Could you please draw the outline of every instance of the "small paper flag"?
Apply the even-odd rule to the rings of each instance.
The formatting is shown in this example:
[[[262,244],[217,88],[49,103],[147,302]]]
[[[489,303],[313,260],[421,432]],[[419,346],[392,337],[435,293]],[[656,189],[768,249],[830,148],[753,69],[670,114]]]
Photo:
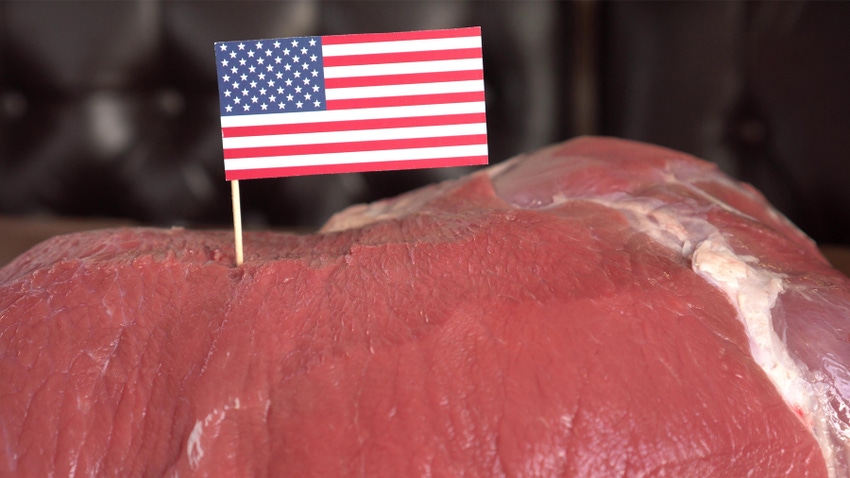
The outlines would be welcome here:
[[[301,37],[215,43],[220,99],[222,132],[226,180],[233,180],[302,175],[487,164],[488,158],[480,27],[393,33]]]

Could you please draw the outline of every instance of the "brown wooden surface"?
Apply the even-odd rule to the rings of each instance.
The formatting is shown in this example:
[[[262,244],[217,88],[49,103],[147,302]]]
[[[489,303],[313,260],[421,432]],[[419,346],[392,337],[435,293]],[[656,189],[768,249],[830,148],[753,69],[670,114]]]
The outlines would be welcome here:
[[[0,216],[0,267],[6,264],[29,248],[42,241],[56,235],[80,231],[126,226],[133,226],[132,222],[109,219],[40,218],[24,218]],[[845,274],[850,276],[850,247],[842,246],[822,245],[821,250],[831,263]]]
[[[0,268],[19,255],[40,242],[54,236],[74,232],[132,225],[130,221],[125,221],[106,219],[87,219],[44,217],[23,218],[17,217],[0,216]]]
[[[821,245],[820,247],[821,251],[834,267],[842,272],[850,278],[850,247],[845,246]]]

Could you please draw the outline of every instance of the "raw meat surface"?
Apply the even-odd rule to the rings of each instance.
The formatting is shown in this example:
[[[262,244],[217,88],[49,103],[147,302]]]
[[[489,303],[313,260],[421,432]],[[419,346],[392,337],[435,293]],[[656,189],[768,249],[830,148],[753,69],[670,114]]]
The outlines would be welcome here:
[[[769,207],[757,192],[718,173],[714,166],[667,149],[614,139],[581,138],[511,160],[457,181],[438,184],[393,199],[342,211],[317,234],[247,233],[245,265],[234,268],[231,232],[142,229],[120,229],[61,236],[40,244],[0,271],[0,475],[213,476],[788,476],[805,477],[846,476],[850,345],[850,281],[827,265],[811,241]]]

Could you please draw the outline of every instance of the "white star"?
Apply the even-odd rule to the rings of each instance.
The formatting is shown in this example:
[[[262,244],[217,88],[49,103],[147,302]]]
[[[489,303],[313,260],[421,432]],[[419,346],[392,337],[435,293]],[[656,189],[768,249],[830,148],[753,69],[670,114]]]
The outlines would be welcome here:
[[[229,82],[230,80],[230,79],[229,75],[225,74],[222,78],[223,81],[225,82]]]
[[[296,78],[300,78],[301,75],[300,72],[296,71],[293,74],[293,76]]]
[[[280,47],[280,43],[279,41],[275,41],[273,44],[275,48],[279,48]]]
[[[280,72],[276,72],[275,76],[276,76],[277,79],[282,79],[283,75],[284,74]]]
[[[255,81],[251,81],[250,84],[251,88],[256,88],[257,84],[257,82]]]
[[[258,64],[260,65],[264,64],[264,60],[263,58],[259,58],[257,61]]]
[[[277,90],[278,94],[283,94],[284,90],[284,88],[280,87],[278,87]]]
[[[238,68],[234,66],[234,67],[231,68],[231,73],[236,74],[238,72]]]
[[[267,90],[265,88],[261,88],[259,91],[259,92],[261,95],[265,95]]]
[[[317,56],[315,55],[311,55],[310,58],[312,62],[315,62],[317,60]]]
[[[245,111],[249,111],[250,110],[250,106],[247,104],[246,103],[243,107],[244,112]]]
[[[231,51],[229,54],[230,58],[236,58],[237,55],[235,51]]]
[[[247,96],[249,92],[247,89],[243,89],[242,92],[243,96]]]
[[[235,97],[233,101],[234,103],[235,104],[240,104],[241,101],[240,98],[236,97],[236,99]]]
[[[263,110],[267,110],[267,104],[263,103],[262,105],[261,103],[261,109]]]
[[[309,85],[310,83],[310,79],[308,78],[304,78],[303,80],[303,84],[305,85]]]
[[[254,51],[248,51],[247,56],[253,58],[254,56]]]
[[[285,66],[284,64],[284,68],[286,71],[290,71],[291,70],[291,66],[290,64],[286,64]]]
[[[321,102],[317,100],[315,101],[314,102],[314,107],[319,108],[321,103],[319,103]]]
[[[234,89],[238,89],[239,87],[239,83],[237,82],[233,82],[232,86]]]
[[[224,92],[224,96],[226,97],[230,97],[231,95],[231,91],[229,90],[225,90]]]
[[[258,77],[260,80],[264,80],[265,79],[265,75],[264,73],[260,73],[258,76]]]
[[[287,80],[286,78],[285,84],[286,82],[286,86],[291,86],[292,84],[292,80],[288,78]]]
[[[272,50],[269,49],[265,51],[266,55],[267,56],[271,56],[272,54]]]
[[[299,101],[300,102],[296,102],[296,104],[297,108],[301,108],[303,107],[303,103]]]
[[[293,47],[297,47],[298,45],[298,44],[297,40],[293,39],[291,43],[291,44]]]
[[[261,42],[257,42],[256,44],[256,48],[259,49],[263,48],[262,47],[262,43]]]
[[[297,63],[300,61],[300,57],[296,55],[296,56],[293,57],[293,61]]]
[[[305,96],[304,96],[306,100],[310,100],[312,98],[310,93],[306,93]]]
[[[316,44],[316,40],[311,38],[309,42],[310,47],[311,46],[315,46]]]
[[[257,103],[258,102],[258,98],[255,96],[254,95],[251,99],[252,104],[253,103]]]
[[[244,43],[240,43],[238,46],[239,50],[244,50],[245,46]]]
[[[276,96],[274,95],[270,95],[269,97],[269,101],[273,103],[276,101]]]
[[[239,61],[240,66],[244,66],[246,63],[246,59],[242,58]]]
[[[305,55],[306,55],[308,50],[306,49],[308,48],[301,48],[301,53]]]
[[[228,60],[225,59],[221,61],[221,65],[224,66],[228,66]]]
[[[286,97],[288,101],[292,101],[294,97],[292,96],[294,95],[288,94],[290,95],[286,95],[288,96]]]
[[[285,107],[286,105],[282,102],[278,104],[279,109],[285,109]]]
[[[225,108],[226,111],[228,112],[232,112],[232,107],[231,105],[227,105]]]
[[[249,72],[254,73],[256,69],[253,65],[249,67]]]
[[[321,88],[317,85],[314,85],[312,88],[314,92],[318,92],[320,89]]]
[[[275,58],[275,62],[276,64],[280,64],[282,61],[282,60],[279,56]]]
[[[316,70],[314,70],[310,72],[313,77],[317,77],[318,76],[318,72]]]
[[[303,70],[307,70],[309,67],[309,65],[305,62],[306,63],[302,64],[302,68]]]
[[[246,81],[247,80],[247,76],[246,74],[242,74],[240,77],[242,81]]]
[[[299,86],[297,87],[295,87],[296,94],[297,93],[301,93],[302,88]]]
[[[274,87],[275,83],[274,80],[269,80],[267,83],[268,86],[270,87]]]
[[[272,72],[274,69],[274,68],[271,64],[267,66],[266,69],[268,72]]]
[[[227,47],[227,45],[223,43],[223,44],[220,45],[220,50],[222,51],[226,51]]]
[[[290,52],[291,51],[287,48],[286,47],[283,51],[284,55],[288,56]]]

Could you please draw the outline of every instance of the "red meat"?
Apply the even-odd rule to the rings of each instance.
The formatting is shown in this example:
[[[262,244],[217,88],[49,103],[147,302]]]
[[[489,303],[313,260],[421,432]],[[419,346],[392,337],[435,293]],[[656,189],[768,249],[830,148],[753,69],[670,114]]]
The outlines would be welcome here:
[[[809,239],[771,209],[757,192],[720,174],[713,166],[677,152],[622,140],[583,138],[529,154],[472,175],[338,214],[317,234],[303,236],[256,232],[245,236],[246,264],[234,268],[231,232],[121,229],[61,236],[37,246],[0,271],[0,474],[45,475],[396,476],[846,476],[850,281],[830,268]]]

